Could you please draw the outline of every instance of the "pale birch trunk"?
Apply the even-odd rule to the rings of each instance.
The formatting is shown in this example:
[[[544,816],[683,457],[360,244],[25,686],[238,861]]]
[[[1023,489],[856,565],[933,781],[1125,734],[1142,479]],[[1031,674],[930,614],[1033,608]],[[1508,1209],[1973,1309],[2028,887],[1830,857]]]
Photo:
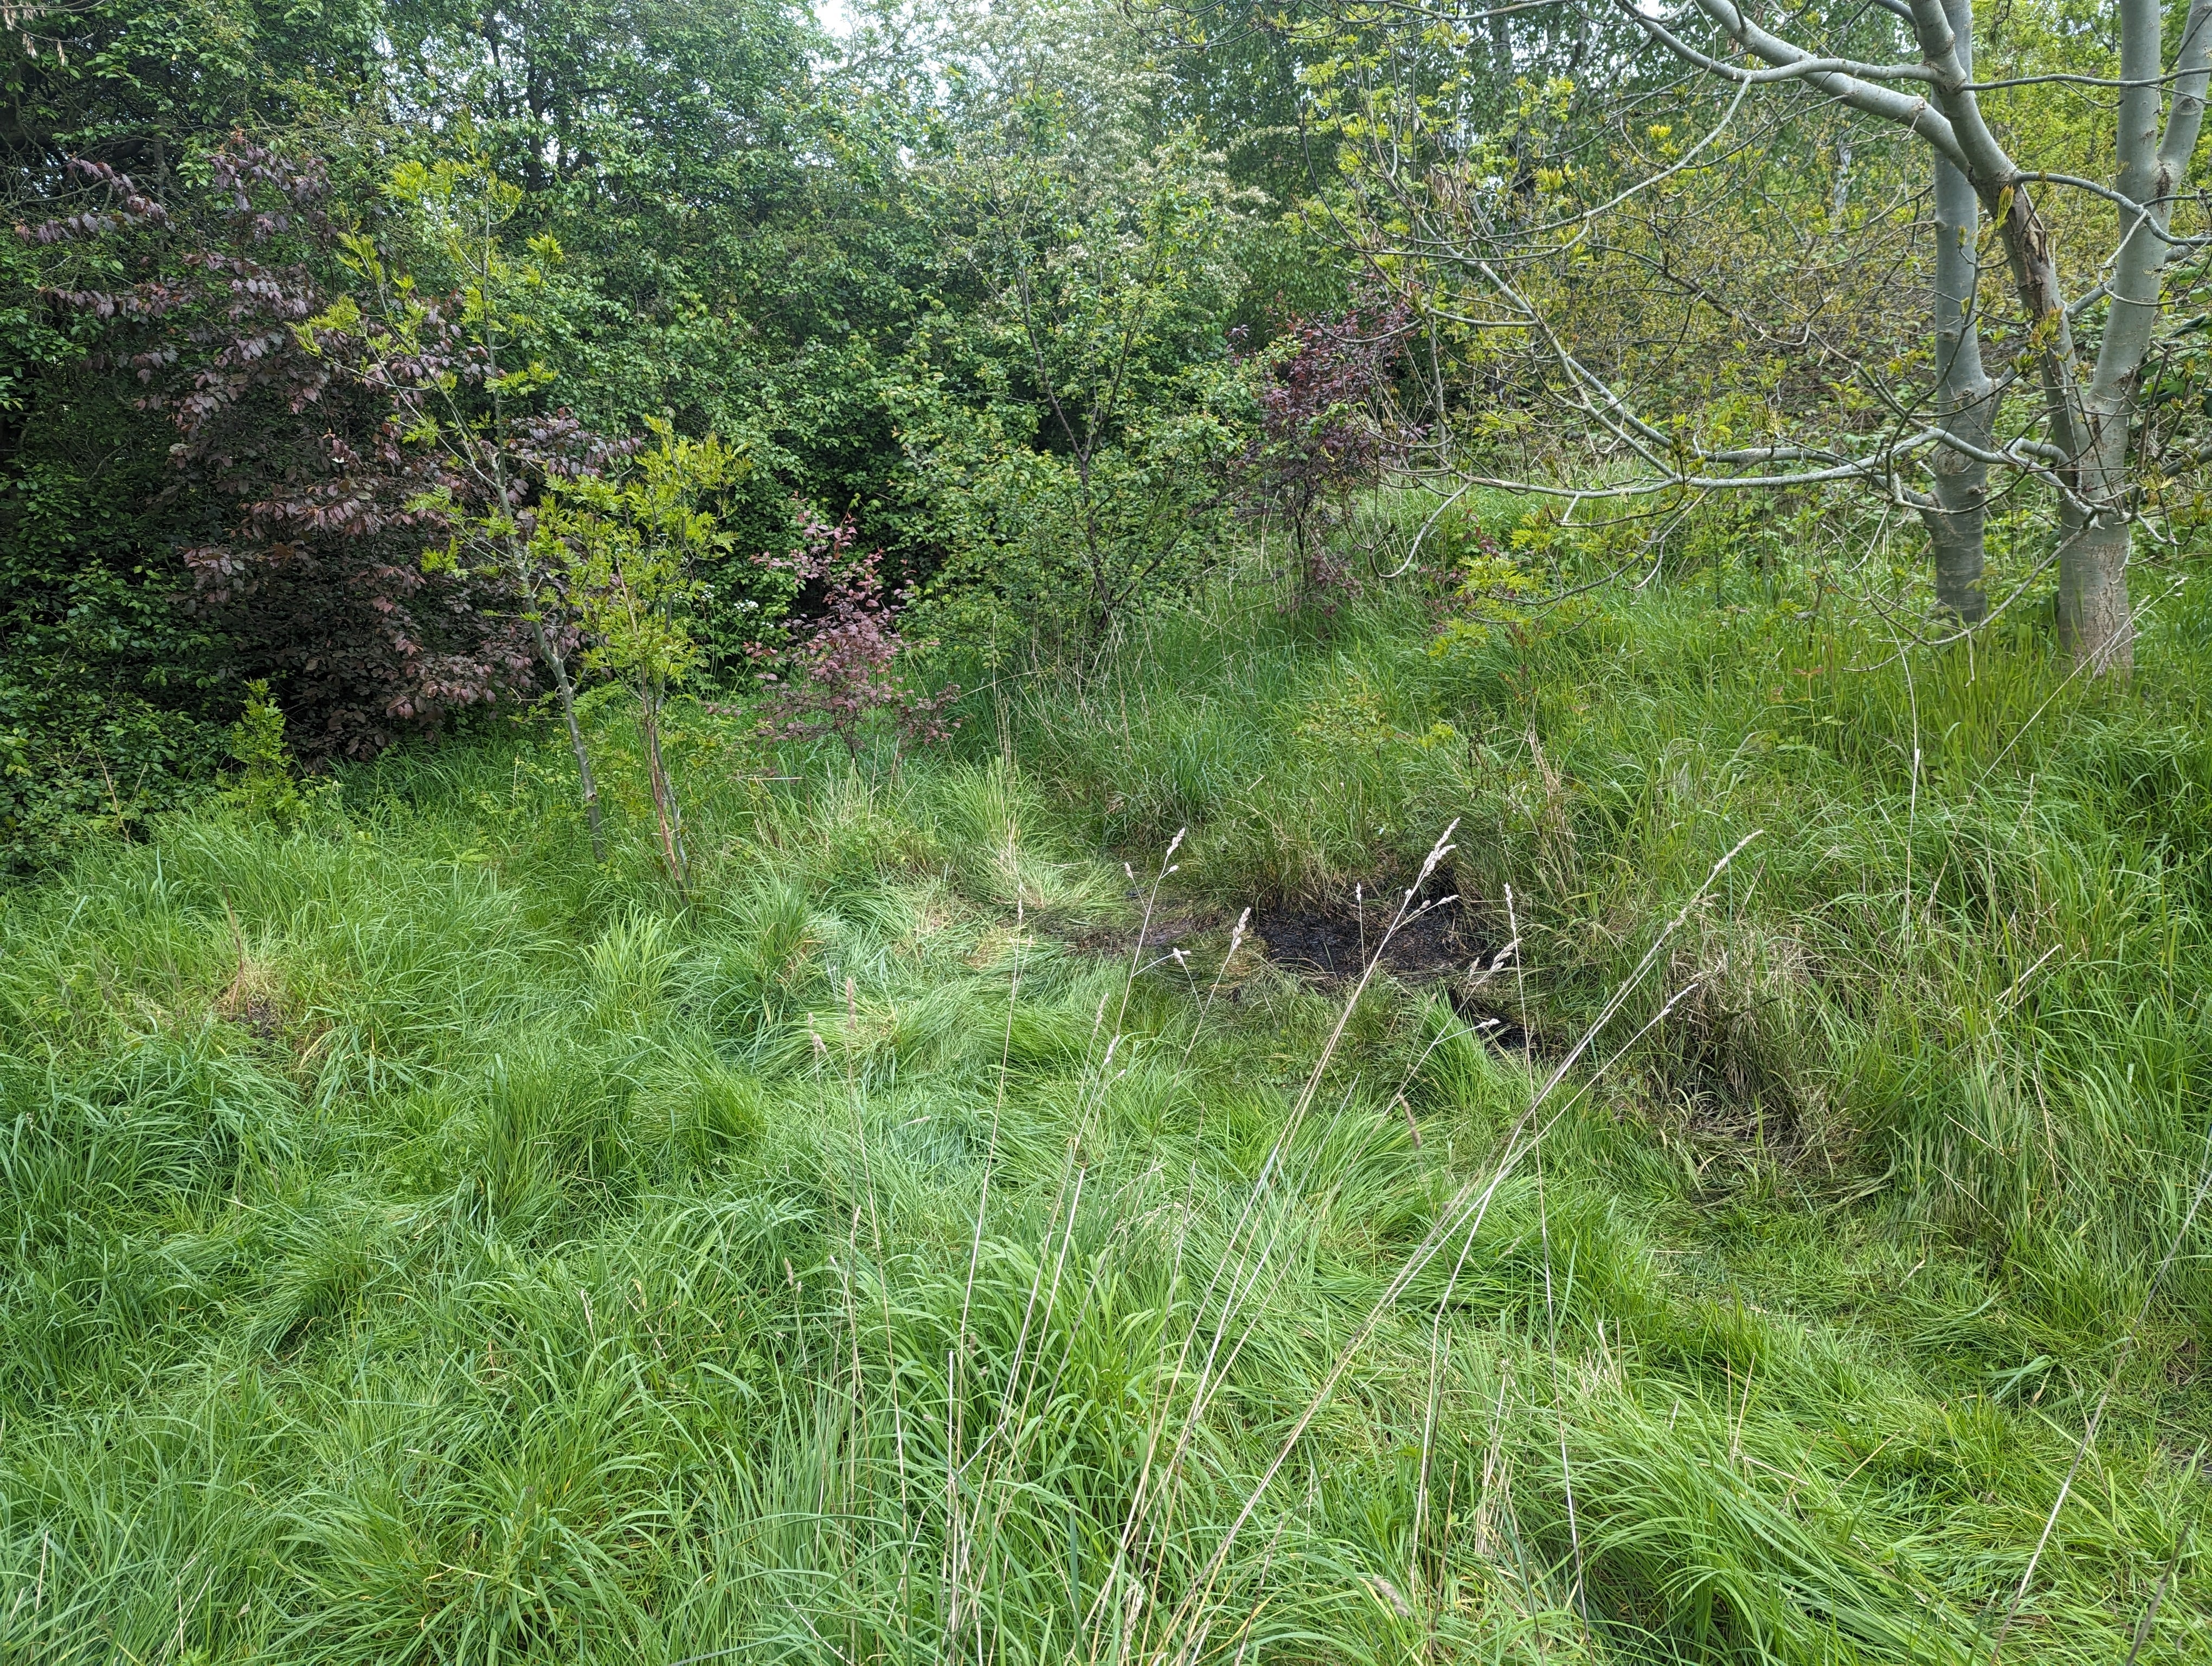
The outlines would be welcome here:
[[[2034,209],[2027,176],[2002,149],[1987,127],[1971,86],[1971,46],[1939,0],[1911,0],[1915,27],[1925,62],[1938,74],[1934,93],[1977,194],[1999,225],[2016,290],[2031,324],[2051,444],[2063,459],[2057,472],[2068,492],[2061,508],[2057,618],[2060,638],[2079,665],[2096,674],[2126,675],[2132,667],[2134,632],[2126,571],[2133,504],[2129,438],[2136,386],[2161,303],[2171,204],[2200,132],[2208,74],[2212,71],[2212,0],[2193,0],[2171,74],[2165,72],[2158,0],[2121,0],[2122,85],[2118,89],[2115,190],[2132,205],[2118,208],[2118,243],[2112,266],[2111,311],[2094,368],[2084,380],[2049,232]],[[2167,85],[2172,92],[2161,139],[2160,113]]]
[[[1997,402],[1982,360],[1978,314],[1979,204],[1972,183],[1957,166],[1939,154],[1935,156],[1934,206],[1936,237],[1933,309],[1939,411],[1948,431],[1984,453],[1992,447]],[[1939,604],[1967,626],[1980,623],[1987,612],[1984,578],[1989,464],[1967,450],[1942,446],[1932,458],[1936,503],[1921,513],[1930,538]],[[1961,61],[1971,70],[1971,0],[1951,0],[1948,9]]]

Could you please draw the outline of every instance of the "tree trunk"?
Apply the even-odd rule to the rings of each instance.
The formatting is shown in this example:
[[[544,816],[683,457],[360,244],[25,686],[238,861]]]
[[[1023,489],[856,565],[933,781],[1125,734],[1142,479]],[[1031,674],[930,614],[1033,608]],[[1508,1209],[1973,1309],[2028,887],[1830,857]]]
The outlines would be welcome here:
[[[2077,661],[2094,673],[2125,675],[2132,669],[2134,629],[2126,574],[2130,534],[2130,431],[2141,369],[2160,310],[2163,271],[2172,249],[2164,236],[2172,203],[2199,132],[2212,15],[2204,0],[2192,0],[2172,78],[2162,76],[2162,14],[2154,0],[2126,0],[2123,6],[2122,77],[2115,131],[2118,191],[2140,208],[2116,207],[2118,246],[2112,264],[2111,308],[2093,374],[2081,400],[2083,417],[2071,476],[2089,514],[2075,511],[2063,527],[2057,605],[2059,635]],[[2162,81],[2172,86],[2172,106],[2161,142]]]
[[[1948,160],[1935,157],[1936,251],[1934,311],[1938,407],[1947,429],[1969,446],[1989,451],[1995,430],[1996,399],[1980,355],[1978,316],[1979,202],[1972,181]],[[1966,625],[1978,624],[1987,614],[1984,582],[1988,464],[1965,451],[1943,447],[1933,457],[1936,508],[1921,512],[1931,540],[1938,603]],[[1948,7],[1962,65],[1972,74],[1971,0],[1950,0]]]
[[[2002,151],[1988,129],[1971,88],[1970,40],[1960,27],[1972,22],[1965,0],[1913,0],[1914,25],[1924,59],[1940,73],[1933,94],[1973,166],[1972,184],[2002,241],[2014,290],[2031,327],[2032,350],[2044,391],[2049,442],[2072,460],[2058,471],[2077,496],[2095,502],[2094,488],[2081,491],[2081,470],[2097,441],[2050,231],[2038,210],[2026,177]],[[2105,574],[2095,565],[2110,556],[2110,542],[2086,531],[2081,510],[2063,504],[2058,553],[2060,633],[2080,658],[2086,638],[2072,632],[2069,594],[2081,599],[2106,597],[2116,575]],[[2077,622],[2094,630],[2095,621],[2081,617]],[[2139,11],[2144,0],[2127,0]]]
[[[2126,674],[2132,667],[2133,624],[2125,569],[2130,544],[2128,460],[2129,431],[2137,377],[2158,313],[2166,253],[2162,207],[2173,182],[2160,178],[2159,151],[2162,58],[2159,9],[2153,0],[2128,0],[2123,9],[2122,76],[2116,122],[2117,189],[2134,202],[2152,206],[2150,214],[2116,207],[2118,246],[2112,264],[2111,309],[2094,372],[2081,398],[2081,420],[2069,475],[2087,512],[2074,508],[2062,519],[2057,619],[2061,642],[2091,674]]]
[[[1987,605],[1984,584],[1988,465],[1979,459],[1946,447],[1934,457],[1936,508],[1922,511],[1933,548],[1935,580],[1939,605],[1966,626],[1978,624],[1986,617]],[[1994,429],[1994,404],[1984,380],[1983,394],[1956,409],[1946,398],[1946,428],[1966,442],[1988,449]]]
[[[595,782],[576,711],[574,690],[565,662],[540,620],[532,619],[531,629],[541,657],[553,673],[560,704],[578,769],[580,796],[584,805],[594,863],[605,861],[604,836]]]
[[[2095,675],[2126,675],[2132,670],[2134,631],[2126,571],[2130,526],[2127,520],[2102,517],[2081,527],[2060,558],[2057,616],[2060,640],[2074,659]]]
[[[661,753],[659,717],[665,693],[649,682],[641,683],[641,720],[646,747],[649,783],[655,809],[665,864],[680,897],[688,897],[688,873],[682,844],[680,814]]]

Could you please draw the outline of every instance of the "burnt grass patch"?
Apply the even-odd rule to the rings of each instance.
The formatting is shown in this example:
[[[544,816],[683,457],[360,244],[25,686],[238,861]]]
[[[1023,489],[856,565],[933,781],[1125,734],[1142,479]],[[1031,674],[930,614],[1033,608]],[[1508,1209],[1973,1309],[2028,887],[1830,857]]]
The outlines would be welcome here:
[[[1358,903],[1316,903],[1291,899],[1255,907],[1249,912],[1243,939],[1249,951],[1304,981],[1324,985],[1356,981],[1378,952],[1382,968],[1405,982],[1419,983],[1468,975],[1487,964],[1492,952],[1487,936],[1456,898],[1442,897],[1414,910],[1394,934],[1389,929],[1402,894],[1393,891]],[[1074,940],[1090,952],[1110,956],[1144,951],[1167,951],[1200,937],[1226,936],[1237,915],[1217,907],[1168,906],[1164,899],[1139,933],[1126,927],[1085,933]]]
[[[1456,897],[1438,897],[1411,914],[1394,933],[1388,930],[1403,893],[1392,890],[1350,906],[1286,900],[1254,909],[1248,930],[1265,960],[1311,984],[1341,987],[1357,982],[1370,957],[1379,957],[1382,970],[1408,986],[1440,985],[1455,1012],[1491,1047],[1510,1055],[1532,1049],[1540,1058],[1548,1051],[1541,1033],[1533,1035],[1499,1004],[1499,986],[1489,976],[1499,945],[1475,909]]]
[[[1402,893],[1389,892],[1352,906],[1284,902],[1254,909],[1249,929],[1271,962],[1309,980],[1328,982],[1357,980],[1370,959],[1379,958],[1382,968],[1407,982],[1420,982],[1464,974],[1488,959],[1487,939],[1456,898],[1439,898],[1413,912],[1394,933],[1389,928]]]
[[[1449,894],[1418,904],[1394,933],[1389,929],[1404,892],[1393,887],[1349,903],[1319,903],[1290,897],[1252,908],[1236,961],[1246,966],[1261,960],[1312,987],[1341,990],[1358,982],[1370,958],[1379,958],[1379,970],[1407,986],[1440,985],[1455,1010],[1486,1043],[1506,1052],[1519,1053],[1532,1041],[1519,1022],[1498,1006],[1496,988],[1484,988],[1498,944],[1476,910]],[[1109,958],[1137,956],[1146,961],[1187,946],[1196,953],[1218,954],[1224,948],[1237,915],[1225,909],[1162,898],[1140,933],[1127,926],[1086,933],[1073,939],[1085,951]],[[1229,1000],[1237,1000],[1243,975],[1231,971],[1226,987]],[[1545,1051],[1540,1035],[1533,1040],[1537,1053]]]

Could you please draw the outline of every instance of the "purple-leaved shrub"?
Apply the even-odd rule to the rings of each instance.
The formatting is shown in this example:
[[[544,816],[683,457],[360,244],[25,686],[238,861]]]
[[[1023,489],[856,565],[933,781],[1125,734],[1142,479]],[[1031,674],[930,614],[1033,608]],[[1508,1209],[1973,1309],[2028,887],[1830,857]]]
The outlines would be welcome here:
[[[785,573],[818,601],[811,611],[786,625],[782,641],[754,644],[750,649],[771,690],[763,722],[764,732],[780,742],[833,733],[855,757],[869,716],[880,713],[890,721],[897,745],[941,742],[957,725],[944,711],[961,691],[955,683],[927,696],[914,689],[896,661],[909,647],[897,630],[896,602],[909,599],[888,593],[880,573],[881,550],[859,552],[852,520],[833,526],[806,514],[800,521],[805,543],[788,556],[756,556],[757,563]]]
[[[1402,306],[1364,311],[1355,308],[1340,317],[1294,319],[1286,337],[1261,356],[1268,368],[1258,392],[1260,426],[1234,465],[1246,507],[1252,514],[1280,515],[1291,532],[1302,595],[1331,607],[1336,596],[1358,594],[1358,579],[1328,542],[1328,533],[1346,513],[1352,491],[1378,483],[1387,467],[1401,458],[1419,432],[1397,418],[1389,398],[1410,319]]]

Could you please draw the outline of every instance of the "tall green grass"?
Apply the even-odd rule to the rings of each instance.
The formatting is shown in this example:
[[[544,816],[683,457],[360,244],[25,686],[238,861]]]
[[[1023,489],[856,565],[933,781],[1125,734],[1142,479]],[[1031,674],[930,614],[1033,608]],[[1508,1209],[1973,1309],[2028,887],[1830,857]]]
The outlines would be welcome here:
[[[1741,611],[1685,587],[1435,654],[1422,610],[1375,602],[1320,623],[1235,601],[1156,622],[1098,677],[977,702],[962,757],[747,764],[737,725],[696,720],[684,780],[701,876],[690,909],[659,890],[642,836],[595,871],[563,797],[558,749],[526,733],[359,770],[323,820],[292,834],[209,813],[6,899],[0,950],[0,1657],[41,1662],[624,1660],[1977,1662],[2204,1658],[2206,1222],[2188,1217],[2205,1146],[2203,629],[2186,593],[2148,635],[2135,690],[2082,689],[2027,630],[1946,658]],[[1227,942],[1243,905],[1396,898],[1455,818],[1443,876],[1506,961],[1482,987],[1311,988]],[[1197,921],[1173,947],[1130,947],[1146,911]],[[1480,1039],[1484,1011],[1526,1026],[1526,1050]]]

